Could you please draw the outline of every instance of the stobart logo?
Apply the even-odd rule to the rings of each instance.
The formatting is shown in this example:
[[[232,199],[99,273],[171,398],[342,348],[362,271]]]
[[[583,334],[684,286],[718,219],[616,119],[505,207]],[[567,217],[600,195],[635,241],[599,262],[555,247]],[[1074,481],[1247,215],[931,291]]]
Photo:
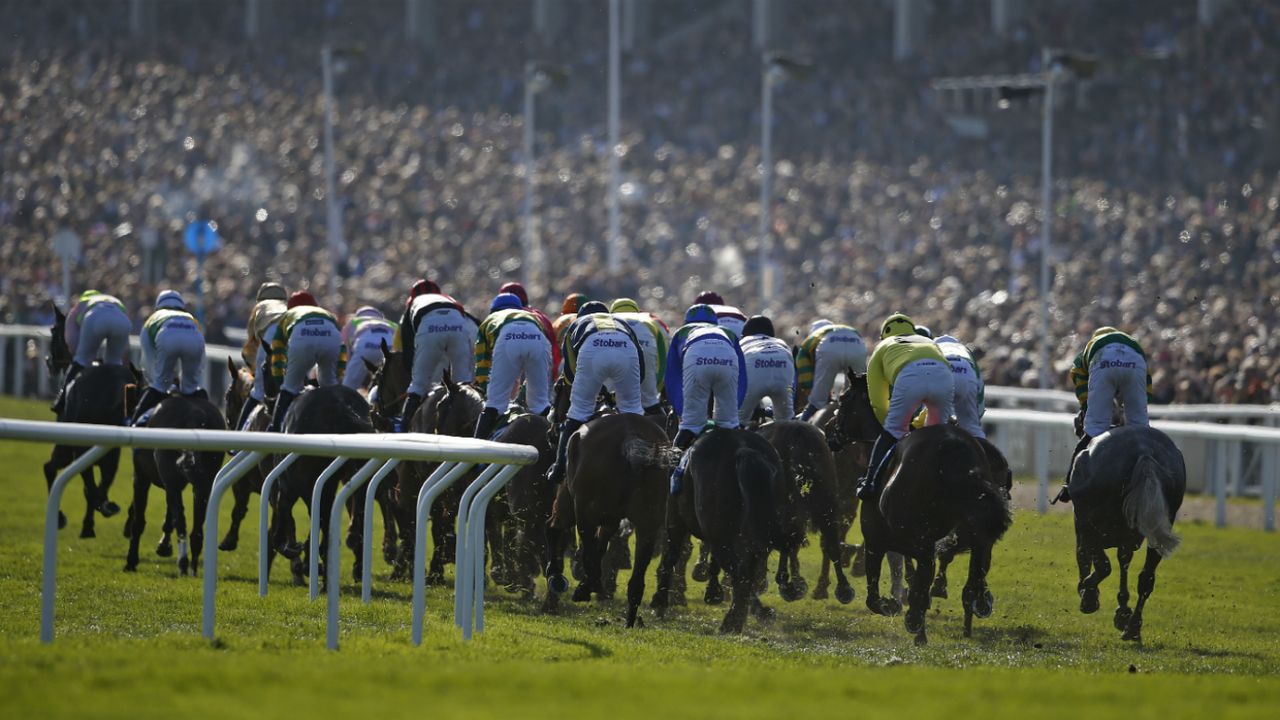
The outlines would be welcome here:
[[[1133,361],[1113,361],[1103,360],[1097,365],[1101,369],[1137,369],[1137,363]]]
[[[753,366],[756,368],[786,368],[788,364],[786,360],[776,359],[756,359]]]
[[[696,359],[695,366],[732,366],[736,363],[733,359],[721,358],[713,358],[701,357]]]
[[[429,323],[426,329],[430,332],[459,332],[463,331],[463,326],[459,324],[455,325],[447,324],[438,325]]]
[[[597,337],[592,339],[592,344],[594,347],[617,348],[625,348],[630,346],[630,343],[624,340],[616,340],[608,338],[603,338]]]

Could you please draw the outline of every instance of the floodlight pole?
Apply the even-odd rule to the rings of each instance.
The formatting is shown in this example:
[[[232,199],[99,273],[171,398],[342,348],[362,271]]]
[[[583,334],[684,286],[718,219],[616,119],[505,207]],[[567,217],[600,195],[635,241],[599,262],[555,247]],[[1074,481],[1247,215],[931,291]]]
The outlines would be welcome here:
[[[1049,53],[1045,52],[1045,57],[1042,129],[1042,202],[1040,286],[1041,311],[1040,363],[1039,389],[1048,389],[1051,384],[1050,311],[1052,287],[1050,268],[1051,258],[1052,186],[1052,147],[1055,80],[1059,71],[1056,66],[1049,64]]]
[[[324,143],[324,161],[327,241],[330,258],[330,278],[329,282],[330,308],[337,311],[339,303],[338,278],[339,253],[342,242],[339,212],[336,200],[334,144],[333,135],[333,92],[332,47],[326,43],[321,50],[323,89]]]
[[[535,181],[536,164],[535,159],[535,130],[536,96],[546,85],[546,75],[532,62],[527,62],[525,68],[524,116],[523,129],[523,147],[525,183],[525,193],[522,212],[523,220],[523,240],[526,270],[526,281],[532,286],[538,286],[543,278],[543,263],[544,257],[539,234],[534,224],[533,205],[536,190]]]
[[[621,19],[620,0],[610,0],[609,7],[608,109],[608,158],[609,166],[607,264],[609,273],[613,275],[620,271],[620,209],[619,205],[620,163],[618,148],[620,141],[620,25]]]
[[[761,153],[760,215],[758,232],[761,312],[770,313],[774,286],[772,255],[773,243],[771,227],[771,208],[773,164],[772,155],[773,87],[785,77],[785,72],[766,57],[762,74]]]

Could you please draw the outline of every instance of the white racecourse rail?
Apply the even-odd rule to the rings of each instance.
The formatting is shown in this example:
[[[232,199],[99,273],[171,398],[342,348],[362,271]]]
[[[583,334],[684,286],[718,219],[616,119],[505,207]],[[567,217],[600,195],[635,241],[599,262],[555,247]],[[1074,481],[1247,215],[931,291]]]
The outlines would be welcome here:
[[[477,464],[489,465],[465,491],[458,517],[455,619],[469,640],[473,629],[483,631],[484,520],[487,503],[520,467],[538,460],[538,450],[528,446],[424,434],[379,435],[293,434],[138,428],[0,419],[0,439],[67,444],[86,447],[87,451],[59,474],[50,489],[45,521],[41,638],[44,643],[53,642],[59,505],[67,483],[113,447],[237,452],[215,477],[205,521],[206,552],[204,574],[203,634],[212,641],[214,634],[214,603],[216,598],[219,502],[231,485],[269,453],[286,455],[268,478],[273,482],[298,455],[335,457],[317,484],[316,494],[348,459],[367,460],[337,496],[328,521],[331,539],[341,536],[341,517],[346,499],[375,474],[383,478],[402,460],[443,463],[419,493],[418,536],[424,538],[425,514],[435,496]],[[326,569],[328,612],[327,642],[330,649],[338,648],[338,603],[340,550],[342,542],[330,541]],[[420,643],[425,602],[419,579],[424,576],[425,552],[421,550],[415,555],[414,642]],[[312,581],[315,588],[317,555],[314,550],[321,518],[312,514]],[[264,487],[263,497],[269,497],[269,487]]]

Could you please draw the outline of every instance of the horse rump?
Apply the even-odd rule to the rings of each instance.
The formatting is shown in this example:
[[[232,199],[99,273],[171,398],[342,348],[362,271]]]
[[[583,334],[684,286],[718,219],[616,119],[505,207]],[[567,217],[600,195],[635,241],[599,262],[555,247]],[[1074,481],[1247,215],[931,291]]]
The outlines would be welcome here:
[[[985,450],[972,439],[953,438],[944,439],[939,448],[940,456],[949,460],[941,464],[942,477],[940,487],[947,501],[959,509],[960,516],[958,526],[963,533],[992,543],[998,541],[1013,523],[1008,500],[1003,491],[996,486],[991,475]]]
[[[1130,482],[1124,493],[1122,504],[1123,514],[1129,526],[1145,538],[1149,546],[1163,557],[1169,557],[1177,548],[1182,540],[1173,532],[1171,515],[1163,490],[1161,478],[1168,473],[1151,455],[1147,454],[1139,458],[1133,469]]]

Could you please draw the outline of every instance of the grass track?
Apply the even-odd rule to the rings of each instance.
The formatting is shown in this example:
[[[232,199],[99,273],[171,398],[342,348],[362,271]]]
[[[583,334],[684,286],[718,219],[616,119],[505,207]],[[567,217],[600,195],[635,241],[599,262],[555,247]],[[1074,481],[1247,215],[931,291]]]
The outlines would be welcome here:
[[[780,613],[768,627],[752,623],[744,637],[724,639],[714,633],[724,609],[693,605],[660,622],[645,611],[646,629],[621,628],[622,603],[570,607],[564,617],[547,618],[518,600],[491,591],[484,635],[465,645],[453,628],[449,590],[429,591],[426,641],[420,649],[409,645],[408,585],[390,584],[378,558],[374,603],[361,607],[356,590],[344,588],[342,651],[324,651],[324,609],[278,575],[266,600],[256,597],[256,528],[246,524],[239,552],[222,554],[216,645],[199,639],[200,584],[152,553],[164,501],[153,492],[139,573],[124,575],[123,516],[98,521],[98,539],[78,540],[71,528],[61,534],[57,640],[50,648],[38,644],[41,521],[45,494],[40,468],[48,450],[33,444],[0,442],[0,705],[6,717],[118,717],[340,715],[374,711],[454,717],[600,716],[609,717],[947,716],[980,713],[984,718],[1023,717],[1031,706],[1043,717],[1272,717],[1280,703],[1280,544],[1274,534],[1193,524],[1181,526],[1184,548],[1162,567],[1140,646],[1122,643],[1109,623],[1116,579],[1104,583],[1104,610],[1091,617],[1077,613],[1070,519],[1019,513],[1008,536],[996,549],[991,584],[998,600],[993,618],[978,623],[973,640],[961,639],[956,572],[952,600],[937,602],[929,615],[931,646],[916,649],[898,619],[874,618],[863,607],[864,586],[856,579],[857,598],[851,606],[806,600],[786,605],[772,592],[764,599]],[[48,419],[48,411],[34,403],[0,399],[0,416]],[[65,508],[75,529],[84,506],[76,481],[66,494]],[[130,466],[126,460],[111,496],[124,506],[130,501]],[[805,575],[812,581],[816,547],[805,552]]]

